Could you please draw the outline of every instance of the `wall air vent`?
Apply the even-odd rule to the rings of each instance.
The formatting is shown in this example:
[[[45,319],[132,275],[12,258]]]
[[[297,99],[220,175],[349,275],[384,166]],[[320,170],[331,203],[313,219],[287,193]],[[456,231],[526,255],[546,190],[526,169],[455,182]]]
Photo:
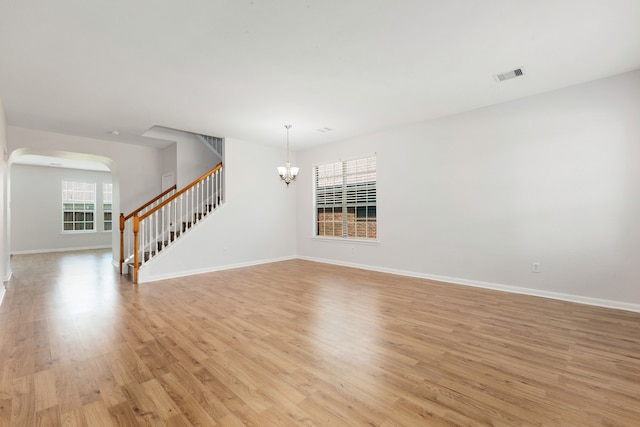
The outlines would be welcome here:
[[[500,82],[518,77],[523,76],[524,74],[524,69],[522,68],[517,68],[517,69],[506,72],[499,74],[494,75],[494,79],[498,82]]]

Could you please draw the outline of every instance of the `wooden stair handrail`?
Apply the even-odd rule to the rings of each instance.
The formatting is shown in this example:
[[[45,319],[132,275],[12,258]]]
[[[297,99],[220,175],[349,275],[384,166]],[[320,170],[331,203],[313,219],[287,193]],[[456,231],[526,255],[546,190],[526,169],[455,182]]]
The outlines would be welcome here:
[[[124,214],[120,213],[120,219],[119,223],[120,227],[120,252],[119,267],[120,275],[124,274],[123,273],[124,255],[124,237],[125,223],[125,219]]]
[[[121,261],[120,268],[122,274],[122,265],[124,261],[123,233],[125,220],[133,216],[133,237],[134,241],[133,246],[133,282],[138,283],[138,273],[140,266],[140,255],[138,250],[139,244],[139,239],[140,225],[142,221],[158,211],[172,202],[199,183],[203,181],[222,169],[222,163],[219,163],[218,165],[189,184],[179,191],[175,193],[161,203],[142,215],[139,215],[139,211],[150,205],[153,201],[146,204],[126,217],[122,213],[120,217],[121,229]],[[168,190],[157,198],[154,201],[168,193],[169,191],[173,190],[177,187],[174,184],[173,188]]]
[[[119,265],[120,275],[123,271],[124,257],[124,240],[125,222],[130,218],[137,215],[140,211],[152,204],[166,195],[171,192],[177,190],[177,185],[174,185],[166,190],[126,216],[122,213],[120,213],[120,251],[120,256]]]
[[[174,184],[173,186],[163,192],[135,210],[128,215],[124,216],[125,221],[130,218],[143,209],[152,204],[163,197],[167,194],[177,189],[177,185]]]
[[[139,241],[139,218],[136,214],[133,218],[134,247],[133,245],[134,251],[134,262],[133,267],[134,265],[133,276],[133,283],[136,284],[138,283],[139,257],[138,249]]]
[[[189,184],[155,207],[139,217],[140,222],[162,208],[199,183],[215,173],[221,169],[222,169],[222,163],[219,163],[216,167],[206,173]]]

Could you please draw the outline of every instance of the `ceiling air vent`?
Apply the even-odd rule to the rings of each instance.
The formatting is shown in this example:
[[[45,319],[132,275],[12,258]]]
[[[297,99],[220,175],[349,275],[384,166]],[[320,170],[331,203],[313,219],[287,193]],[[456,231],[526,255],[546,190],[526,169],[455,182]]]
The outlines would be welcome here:
[[[513,70],[499,74],[494,75],[494,79],[498,82],[500,82],[518,77],[523,76],[524,72],[523,68],[519,68],[514,70]]]

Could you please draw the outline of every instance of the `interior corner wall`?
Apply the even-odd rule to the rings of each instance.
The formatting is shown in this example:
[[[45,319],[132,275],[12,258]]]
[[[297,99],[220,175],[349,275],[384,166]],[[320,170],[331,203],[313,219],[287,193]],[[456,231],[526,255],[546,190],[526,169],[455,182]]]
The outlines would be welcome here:
[[[279,148],[227,138],[225,142],[224,184],[225,188],[224,204],[213,213],[195,225],[198,230],[186,234],[140,269],[139,283],[156,280],[292,258],[296,256],[296,196],[295,185],[287,186],[280,180],[276,169],[283,161],[283,150]]]
[[[102,184],[112,182],[111,172],[104,172],[13,164],[11,168],[11,201],[12,211],[17,213],[11,217],[11,253],[31,253],[112,247],[112,231],[103,231]],[[94,232],[62,233],[62,188],[60,183],[64,180],[96,183],[97,194],[95,220],[96,227]],[[113,224],[118,224],[115,217]]]
[[[8,234],[9,228],[8,223],[9,219],[7,210],[8,206],[8,190],[7,186],[8,174],[8,151],[6,118],[3,107],[2,101],[0,98],[0,191],[0,279],[4,281],[10,279],[10,271],[9,264],[10,254]],[[2,291],[5,291],[3,286]]]
[[[179,190],[187,186],[194,181],[217,166],[223,160],[208,145],[201,136],[190,132],[159,126],[155,126],[143,134],[145,136],[165,141],[172,142],[169,146],[163,150],[164,163],[163,173],[174,172],[175,181]]]
[[[176,181],[179,189],[183,188],[209,171],[222,161],[208,146],[195,135],[183,132],[179,132],[176,151],[177,172]]]
[[[640,305],[640,196],[640,70],[608,78],[444,118],[298,152],[297,162],[302,172],[298,179],[297,236],[298,255],[305,258],[479,285],[547,295],[565,295],[636,306]],[[378,244],[368,245],[313,239],[313,167],[318,164],[365,155],[376,152],[378,169]],[[541,272],[532,273],[532,262],[540,262]]]
[[[177,169],[177,143],[173,142],[168,146],[162,149],[162,162],[163,160],[162,169],[162,174],[175,173]]]

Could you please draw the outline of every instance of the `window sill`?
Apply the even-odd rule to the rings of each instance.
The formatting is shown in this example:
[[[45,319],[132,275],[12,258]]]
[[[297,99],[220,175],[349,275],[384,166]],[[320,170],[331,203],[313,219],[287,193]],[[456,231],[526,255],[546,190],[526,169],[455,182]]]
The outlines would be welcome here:
[[[374,246],[379,244],[379,240],[367,239],[347,238],[335,237],[311,236],[311,239],[317,241],[334,242],[338,243],[353,244],[370,245],[374,245]]]
[[[64,235],[84,234],[98,233],[97,232],[96,230],[85,230],[81,231],[79,230],[77,231],[62,231],[61,234]]]

